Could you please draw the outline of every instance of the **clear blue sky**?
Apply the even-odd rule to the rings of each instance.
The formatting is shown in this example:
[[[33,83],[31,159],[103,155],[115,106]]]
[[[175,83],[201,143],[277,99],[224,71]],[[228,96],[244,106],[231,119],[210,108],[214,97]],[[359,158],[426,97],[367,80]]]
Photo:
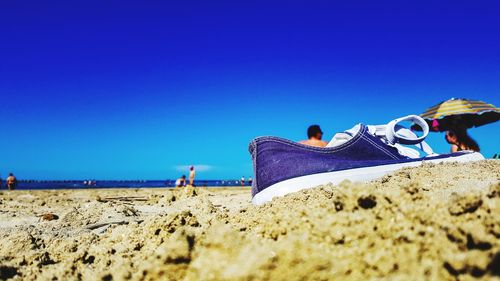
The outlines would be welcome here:
[[[81,178],[116,179],[157,179],[174,178],[180,175],[179,166],[194,164],[200,165],[199,177],[207,179],[248,177],[252,172],[247,146],[252,138],[262,135],[275,135],[296,140],[302,139],[309,124],[320,123],[329,140],[335,132],[349,128],[356,123],[384,123],[394,118],[413,113],[419,114],[428,107],[451,97],[478,99],[500,105],[500,1],[247,1],[19,1],[2,1],[0,12],[0,89],[1,101],[0,172],[2,176],[13,170],[21,178],[56,179]],[[470,130],[488,158],[499,152],[500,123]],[[430,142],[440,153],[449,150],[441,134],[432,134]]]

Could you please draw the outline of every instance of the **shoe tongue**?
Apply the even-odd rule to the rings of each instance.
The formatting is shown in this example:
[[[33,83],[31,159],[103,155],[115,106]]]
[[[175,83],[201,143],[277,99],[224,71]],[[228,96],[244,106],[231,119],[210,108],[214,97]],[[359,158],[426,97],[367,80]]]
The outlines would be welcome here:
[[[361,124],[358,124],[352,128],[343,132],[335,134],[331,141],[328,143],[326,147],[336,147],[341,145],[349,141],[350,140],[360,132],[361,128]]]

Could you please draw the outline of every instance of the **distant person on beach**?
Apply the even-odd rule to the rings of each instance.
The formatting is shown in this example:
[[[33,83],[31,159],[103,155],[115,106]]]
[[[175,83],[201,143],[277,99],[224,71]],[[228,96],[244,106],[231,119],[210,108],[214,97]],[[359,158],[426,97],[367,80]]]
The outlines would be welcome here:
[[[245,178],[244,175],[241,179],[240,184],[241,182],[241,186],[245,186]]]
[[[8,178],[6,180],[7,188],[8,186],[9,190],[14,190],[16,188],[17,184],[17,180],[15,176],[14,177],[13,173],[10,173]]]
[[[178,179],[176,180],[175,185],[177,187],[182,187],[186,186],[186,177],[187,176],[183,175]]]
[[[192,166],[190,167],[189,180],[189,184],[190,186],[194,186],[194,182],[196,174],[194,166]]]
[[[253,182],[253,181],[252,177],[249,177],[248,181],[248,185],[251,186],[252,186]]]
[[[445,140],[451,145],[451,152],[454,152],[468,150],[478,152],[480,151],[480,148],[476,141],[468,135],[467,130],[464,126],[453,126],[455,127],[446,132]]]
[[[319,125],[312,125],[308,128],[307,132],[308,140],[301,141],[300,143],[303,144],[311,146],[320,147],[324,147],[328,144],[326,142],[322,140],[323,133]]]

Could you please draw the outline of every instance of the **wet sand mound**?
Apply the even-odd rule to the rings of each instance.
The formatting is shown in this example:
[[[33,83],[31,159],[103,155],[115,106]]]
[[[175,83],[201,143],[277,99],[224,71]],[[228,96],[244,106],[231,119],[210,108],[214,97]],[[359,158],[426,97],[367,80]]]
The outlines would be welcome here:
[[[326,185],[288,195],[258,207],[250,205],[250,193],[248,189],[208,190],[122,190],[65,192],[64,196],[71,198],[59,207],[42,205],[42,202],[53,202],[58,195],[54,192],[5,192],[1,194],[0,233],[0,277],[27,280],[63,280],[72,279],[95,280],[274,280],[359,280],[383,278],[402,280],[491,280],[500,278],[500,169],[500,161],[484,161],[470,164],[425,165],[419,168],[405,169],[368,184],[356,184],[345,181],[338,186]],[[56,214],[60,218],[48,221],[27,219],[43,211]],[[2,223],[22,217],[15,225]],[[117,195],[131,199],[116,200]]]

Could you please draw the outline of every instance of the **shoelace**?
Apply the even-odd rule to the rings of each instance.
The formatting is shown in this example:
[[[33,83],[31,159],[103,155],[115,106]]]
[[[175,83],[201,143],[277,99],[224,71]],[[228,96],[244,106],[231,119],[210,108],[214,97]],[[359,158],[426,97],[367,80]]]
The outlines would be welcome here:
[[[382,139],[386,144],[397,148],[400,154],[412,158],[417,158],[421,157],[419,151],[403,145],[415,145],[420,150],[427,154],[426,157],[436,155],[428,144],[424,141],[429,132],[429,127],[425,120],[416,115],[410,115],[393,120],[385,125],[367,126],[370,133]],[[422,136],[418,136],[411,130],[398,124],[405,121],[409,121],[421,127],[423,131]]]

